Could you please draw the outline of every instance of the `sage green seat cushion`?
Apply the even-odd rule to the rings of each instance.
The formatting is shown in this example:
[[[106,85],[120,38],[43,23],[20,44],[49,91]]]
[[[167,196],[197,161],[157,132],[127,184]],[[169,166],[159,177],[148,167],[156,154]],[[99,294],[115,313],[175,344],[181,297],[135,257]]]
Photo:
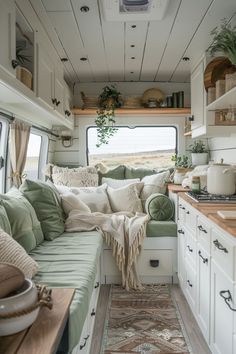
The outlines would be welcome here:
[[[99,176],[99,184],[101,184],[102,180],[103,177],[117,179],[121,180],[125,179],[125,166],[123,165],[121,165],[117,167],[108,171],[109,172],[102,174],[104,173],[98,172]]]
[[[174,215],[174,204],[169,198],[169,197],[163,194],[159,193],[154,193],[147,198],[145,205],[145,210],[152,220],[161,221],[167,221],[172,219]]]
[[[17,188],[12,188],[9,192],[0,196],[0,203],[5,209],[11,228],[11,236],[15,239],[28,253],[44,240],[43,234],[40,223],[33,207]]]
[[[144,177],[158,173],[157,172],[157,171],[153,169],[143,168],[134,168],[126,166],[125,169],[125,179],[132,179],[137,178],[142,179]]]
[[[52,183],[48,182],[34,181],[26,179],[20,188],[23,194],[28,200],[34,208],[41,225],[43,232],[45,240],[52,240],[57,237],[61,235],[64,231],[64,220],[65,216],[61,204],[61,199],[59,193]]]
[[[11,228],[10,223],[5,209],[1,204],[0,207],[0,228],[6,232],[7,234],[11,235]]]
[[[150,220],[147,225],[146,232],[146,236],[149,237],[177,237],[177,224],[173,221],[160,221]]]
[[[29,254],[38,262],[39,270],[33,280],[44,284],[49,287],[56,288],[75,288],[76,290],[70,309],[69,324],[69,351],[78,343],[89,306],[90,299],[92,294],[100,253],[103,241],[101,235],[95,231],[89,232],[65,233],[52,241],[45,241]]]

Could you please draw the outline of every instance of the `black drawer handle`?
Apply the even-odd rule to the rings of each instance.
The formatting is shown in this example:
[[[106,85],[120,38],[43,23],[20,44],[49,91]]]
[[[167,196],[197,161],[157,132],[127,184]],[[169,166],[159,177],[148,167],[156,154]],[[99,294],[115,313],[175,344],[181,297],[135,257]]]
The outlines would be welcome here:
[[[159,266],[159,260],[150,260],[150,266],[155,268]]]
[[[228,253],[228,250],[224,247],[223,246],[217,239],[213,241],[214,245],[220,250],[226,253]]]
[[[56,98],[52,98],[52,103],[55,104],[56,104],[57,100]]]
[[[188,244],[187,247],[190,253],[191,252],[192,254],[193,250]]]
[[[185,213],[189,215],[191,213],[188,211]]]
[[[19,60],[13,59],[11,62],[13,69],[14,69],[20,65],[18,61]]]
[[[178,230],[179,235],[180,234],[184,234],[184,232],[181,228],[180,230]]]
[[[71,114],[69,110],[65,110],[65,115],[69,117]]]
[[[96,314],[95,309],[93,307],[91,314],[91,316],[95,316]]]
[[[60,106],[59,105],[61,102],[56,99],[56,103],[55,101],[56,106]]]
[[[95,289],[99,287],[100,283],[98,282],[97,281],[94,287]]]
[[[198,229],[206,234],[207,234],[207,230],[202,227],[202,225],[198,225]]]
[[[202,259],[204,264],[207,263],[208,263],[208,258],[204,258],[202,255],[200,249],[198,252],[199,255]]]
[[[188,279],[187,281],[188,285],[191,287],[193,287],[193,285]]]
[[[89,335],[86,335],[88,336],[84,338],[84,342],[81,346],[80,344],[80,350],[81,350],[86,346],[87,342],[88,338],[89,340]]]
[[[224,290],[220,291],[219,295],[220,293],[220,295],[224,300],[227,305],[230,309],[232,311],[236,312],[236,309],[233,308],[230,303],[231,302],[233,301],[232,296],[230,292],[230,290]]]
[[[186,208],[181,205],[178,207],[183,210],[186,210],[184,209]]]

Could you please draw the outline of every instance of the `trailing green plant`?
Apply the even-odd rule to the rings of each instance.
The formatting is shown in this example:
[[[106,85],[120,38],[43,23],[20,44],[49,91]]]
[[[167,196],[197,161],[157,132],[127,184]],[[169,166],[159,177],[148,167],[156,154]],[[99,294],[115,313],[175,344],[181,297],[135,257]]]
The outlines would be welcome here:
[[[19,63],[19,64],[23,65],[26,62],[30,63],[31,61],[31,56],[29,56],[25,54],[21,53],[25,51],[25,48],[20,46],[16,48],[16,58]]]
[[[226,57],[230,60],[233,65],[236,65],[236,24],[234,27],[230,24],[224,19],[219,27],[215,27],[210,33],[213,37],[213,41],[212,43],[207,50],[212,56],[215,53],[220,51],[224,53]]]
[[[194,143],[189,146],[190,148],[191,153],[204,153],[208,152],[207,147],[206,149],[205,143],[201,140],[196,140],[198,141],[194,141]]]
[[[95,120],[95,124],[97,125],[97,142],[96,146],[99,147],[104,144],[108,144],[111,137],[116,133],[118,129],[114,127],[115,121],[115,109],[120,107],[122,104],[120,97],[120,92],[118,92],[114,85],[109,86],[105,86],[102,92],[99,97],[99,107],[100,107],[97,111],[97,116]]]
[[[175,163],[175,167],[178,168],[188,168],[189,166],[189,157],[186,155],[176,155],[176,154],[171,157],[171,161],[174,161]]]

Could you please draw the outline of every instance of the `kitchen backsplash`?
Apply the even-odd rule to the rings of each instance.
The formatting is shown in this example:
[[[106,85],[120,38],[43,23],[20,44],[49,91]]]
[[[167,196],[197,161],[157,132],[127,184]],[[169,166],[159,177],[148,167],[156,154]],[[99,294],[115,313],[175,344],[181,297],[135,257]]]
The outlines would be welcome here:
[[[236,164],[236,136],[232,137],[228,137],[212,138],[208,139],[208,144],[210,152],[210,160],[214,160],[214,162],[220,162],[221,158],[223,158],[225,163]]]

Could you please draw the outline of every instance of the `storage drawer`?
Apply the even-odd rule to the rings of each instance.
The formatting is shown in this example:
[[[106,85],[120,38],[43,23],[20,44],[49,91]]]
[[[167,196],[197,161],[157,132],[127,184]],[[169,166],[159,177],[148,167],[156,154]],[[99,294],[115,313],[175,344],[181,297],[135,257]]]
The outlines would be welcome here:
[[[138,259],[137,266],[138,274],[140,274],[140,276],[172,276],[173,274],[173,257],[172,250],[142,250],[140,255]]]
[[[189,304],[193,311],[195,311],[196,303],[196,273],[195,271],[190,264],[186,261],[186,271],[185,290],[186,296]]]
[[[228,235],[222,231],[222,233],[220,230],[216,229],[212,229],[212,235],[211,240],[212,240],[211,244],[212,248],[212,256],[215,261],[224,272],[233,280],[235,276],[234,271],[233,261],[234,263],[234,246],[233,242],[231,242]]]
[[[116,264],[114,258],[112,254],[112,250],[104,250],[103,253],[103,262],[104,274],[107,276],[119,276],[120,274],[120,273]]]
[[[185,224],[185,213],[186,207],[184,202],[180,199],[178,207],[178,219],[180,223]]]
[[[197,215],[194,208],[193,208],[187,203],[186,202],[185,209],[185,226],[191,230],[193,234],[193,235],[196,239],[196,229]]]
[[[197,247],[195,239],[193,238],[189,232],[186,232],[186,242],[185,251],[185,255],[189,263],[191,263],[194,268],[195,268],[196,264],[196,249]]]
[[[197,221],[197,239],[201,246],[208,252],[210,252],[211,236],[211,229],[210,225],[205,219],[200,216],[198,216]]]

